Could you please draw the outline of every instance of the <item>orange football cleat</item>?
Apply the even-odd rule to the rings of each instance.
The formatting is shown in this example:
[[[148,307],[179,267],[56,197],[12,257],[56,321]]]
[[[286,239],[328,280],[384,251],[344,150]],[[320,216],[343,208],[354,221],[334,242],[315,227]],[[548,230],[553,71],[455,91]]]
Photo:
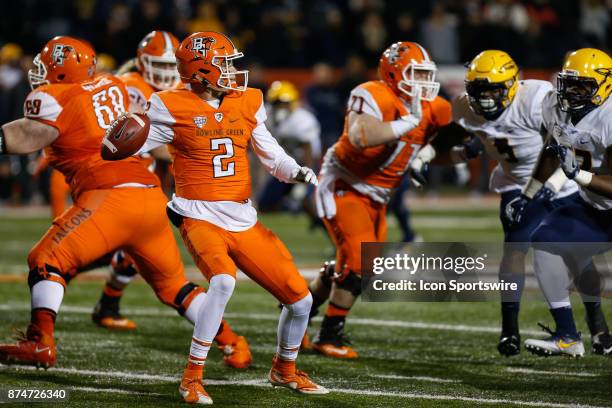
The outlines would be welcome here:
[[[213,401],[205,390],[202,378],[202,372],[196,373],[188,369],[185,369],[179,388],[179,392],[183,398],[184,401],[190,404],[198,404],[209,405],[213,404]]]
[[[0,362],[4,364],[12,364],[31,365],[39,367],[48,368],[54,365],[56,361],[56,353],[54,339],[49,335],[41,331],[39,327],[31,323],[28,327],[26,334],[17,330],[17,343],[11,344],[0,344]]]
[[[104,307],[102,303],[98,302],[96,305],[92,314],[92,319],[94,323],[101,327],[112,330],[134,330],[137,326],[135,322],[121,315],[117,309],[108,307]]]
[[[313,342],[312,349],[321,354],[327,357],[345,359],[353,359],[358,358],[358,354],[352,347],[345,345],[339,345],[332,343]]]
[[[120,315],[116,316],[97,317],[94,315],[93,319],[95,323],[101,327],[112,330],[134,330],[137,326],[135,322],[125,317]]]
[[[242,336],[236,336],[232,342],[227,344],[221,344],[217,338],[218,349],[224,354],[224,362],[227,366],[238,369],[245,369],[249,367],[252,361],[252,357],[247,340]]]
[[[310,379],[307,373],[296,368],[295,361],[291,361],[283,360],[276,355],[273,359],[273,364],[268,376],[269,381],[274,387],[279,386],[288,388],[303,394],[325,394],[329,393],[329,390],[317,384]]]

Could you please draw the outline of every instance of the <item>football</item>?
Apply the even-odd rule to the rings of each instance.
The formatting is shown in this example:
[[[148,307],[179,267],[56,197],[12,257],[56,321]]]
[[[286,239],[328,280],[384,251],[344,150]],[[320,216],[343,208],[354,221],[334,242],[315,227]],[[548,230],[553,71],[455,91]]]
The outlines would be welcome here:
[[[101,155],[103,159],[112,161],[124,159],[136,153],[143,145],[147,138],[150,126],[150,120],[145,114],[137,113],[129,113],[121,116],[115,120],[107,130],[102,142],[101,149]]]

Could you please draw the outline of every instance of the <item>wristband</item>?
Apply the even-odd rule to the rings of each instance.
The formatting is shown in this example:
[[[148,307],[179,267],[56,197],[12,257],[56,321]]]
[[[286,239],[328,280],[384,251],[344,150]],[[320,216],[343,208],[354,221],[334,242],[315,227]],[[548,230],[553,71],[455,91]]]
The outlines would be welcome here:
[[[428,144],[424,146],[418,151],[416,158],[420,159],[423,163],[428,163],[436,157],[436,150],[429,144]]]
[[[578,184],[584,187],[587,187],[591,182],[593,177],[593,173],[584,170],[580,170],[574,179]]]
[[[549,188],[556,193],[558,193],[568,179],[561,167],[559,167],[548,179],[545,184]]]
[[[400,138],[401,136],[415,128],[419,125],[419,121],[413,116],[409,116],[405,119],[400,119],[389,122],[392,132],[396,138]]]
[[[530,199],[532,199],[537,192],[543,187],[543,184],[538,180],[534,178],[531,178],[526,185],[523,190],[522,194],[529,198]]]
[[[4,132],[1,126],[0,127],[0,155],[2,155],[6,153],[6,147],[5,143]]]

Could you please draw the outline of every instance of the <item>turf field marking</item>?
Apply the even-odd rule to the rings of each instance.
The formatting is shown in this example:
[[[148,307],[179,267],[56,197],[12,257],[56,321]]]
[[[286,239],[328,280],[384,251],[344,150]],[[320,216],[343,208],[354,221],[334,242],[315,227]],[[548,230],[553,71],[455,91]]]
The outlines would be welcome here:
[[[548,375],[558,375],[580,377],[598,377],[599,375],[594,373],[582,372],[569,372],[538,370],[516,367],[508,367],[506,370],[509,372],[530,374],[534,374],[541,375],[541,374]]]
[[[474,403],[505,404],[549,408],[611,408],[582,404],[567,404],[538,401],[528,401],[507,399],[483,398],[469,397],[453,395],[439,395],[386,391],[378,391],[338,388],[329,388],[330,392],[367,396],[378,396],[445,401],[455,401],[457,400]],[[128,380],[133,379],[154,380],[170,382],[176,382],[180,381],[180,376],[170,376],[128,372],[112,371],[81,370],[74,368],[51,368],[51,372],[58,372],[88,376],[106,377],[119,378]],[[210,379],[205,382],[210,385],[230,385],[264,387],[270,387],[266,380],[262,379],[240,380],[214,380]],[[105,391],[112,392],[111,389],[99,388],[79,387],[86,391],[90,391],[94,392]],[[121,393],[137,393],[143,395],[160,395],[162,394],[148,393],[126,390],[116,390]],[[19,366],[21,367],[12,367],[17,370],[36,370],[36,367]]]
[[[394,327],[416,329],[454,331],[460,332],[483,333],[492,333],[499,334],[499,327],[495,326],[484,326],[462,325],[410,321],[388,320],[361,318],[355,318],[350,320],[351,324],[360,325],[366,325],[372,327]],[[165,316],[178,316],[175,311],[168,309],[164,310],[155,308],[125,308],[121,309],[126,316],[148,316],[152,317]],[[243,313],[226,313],[223,317],[233,319],[240,319],[261,320],[278,321],[279,315],[275,314]],[[59,313],[91,314],[93,309],[89,307],[62,305]],[[0,310],[10,311],[29,310],[29,304],[20,304],[10,303],[6,305],[0,305]],[[521,330],[523,334],[532,336],[533,335],[537,336],[541,335],[541,331],[531,330]],[[317,322],[322,320],[322,317],[317,317],[312,320]]]
[[[423,376],[410,376],[394,375],[378,374],[376,375],[369,375],[372,377],[384,379],[403,379],[421,381],[431,382],[444,383],[458,383],[462,381],[457,380],[442,378]]]

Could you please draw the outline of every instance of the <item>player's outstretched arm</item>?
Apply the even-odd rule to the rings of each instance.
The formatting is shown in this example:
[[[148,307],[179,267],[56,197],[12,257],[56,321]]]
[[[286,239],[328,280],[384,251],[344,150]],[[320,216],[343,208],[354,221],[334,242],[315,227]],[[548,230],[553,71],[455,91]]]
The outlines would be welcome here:
[[[348,136],[351,144],[360,149],[381,145],[398,140],[401,136],[415,128],[420,124],[421,117],[409,114],[394,121],[384,122],[366,113],[362,113],[350,112],[348,116],[349,126]]]
[[[440,128],[429,144],[422,147],[410,165],[409,170],[409,174],[412,182],[415,186],[420,187],[426,182],[424,173],[429,163],[433,162],[437,164],[461,163],[479,156],[484,150],[484,146],[479,138],[467,131],[460,125],[452,121],[451,123]]]
[[[48,146],[59,137],[59,132],[55,127],[27,118],[22,118],[3,125],[0,131],[0,154],[29,154],[40,150]]]

